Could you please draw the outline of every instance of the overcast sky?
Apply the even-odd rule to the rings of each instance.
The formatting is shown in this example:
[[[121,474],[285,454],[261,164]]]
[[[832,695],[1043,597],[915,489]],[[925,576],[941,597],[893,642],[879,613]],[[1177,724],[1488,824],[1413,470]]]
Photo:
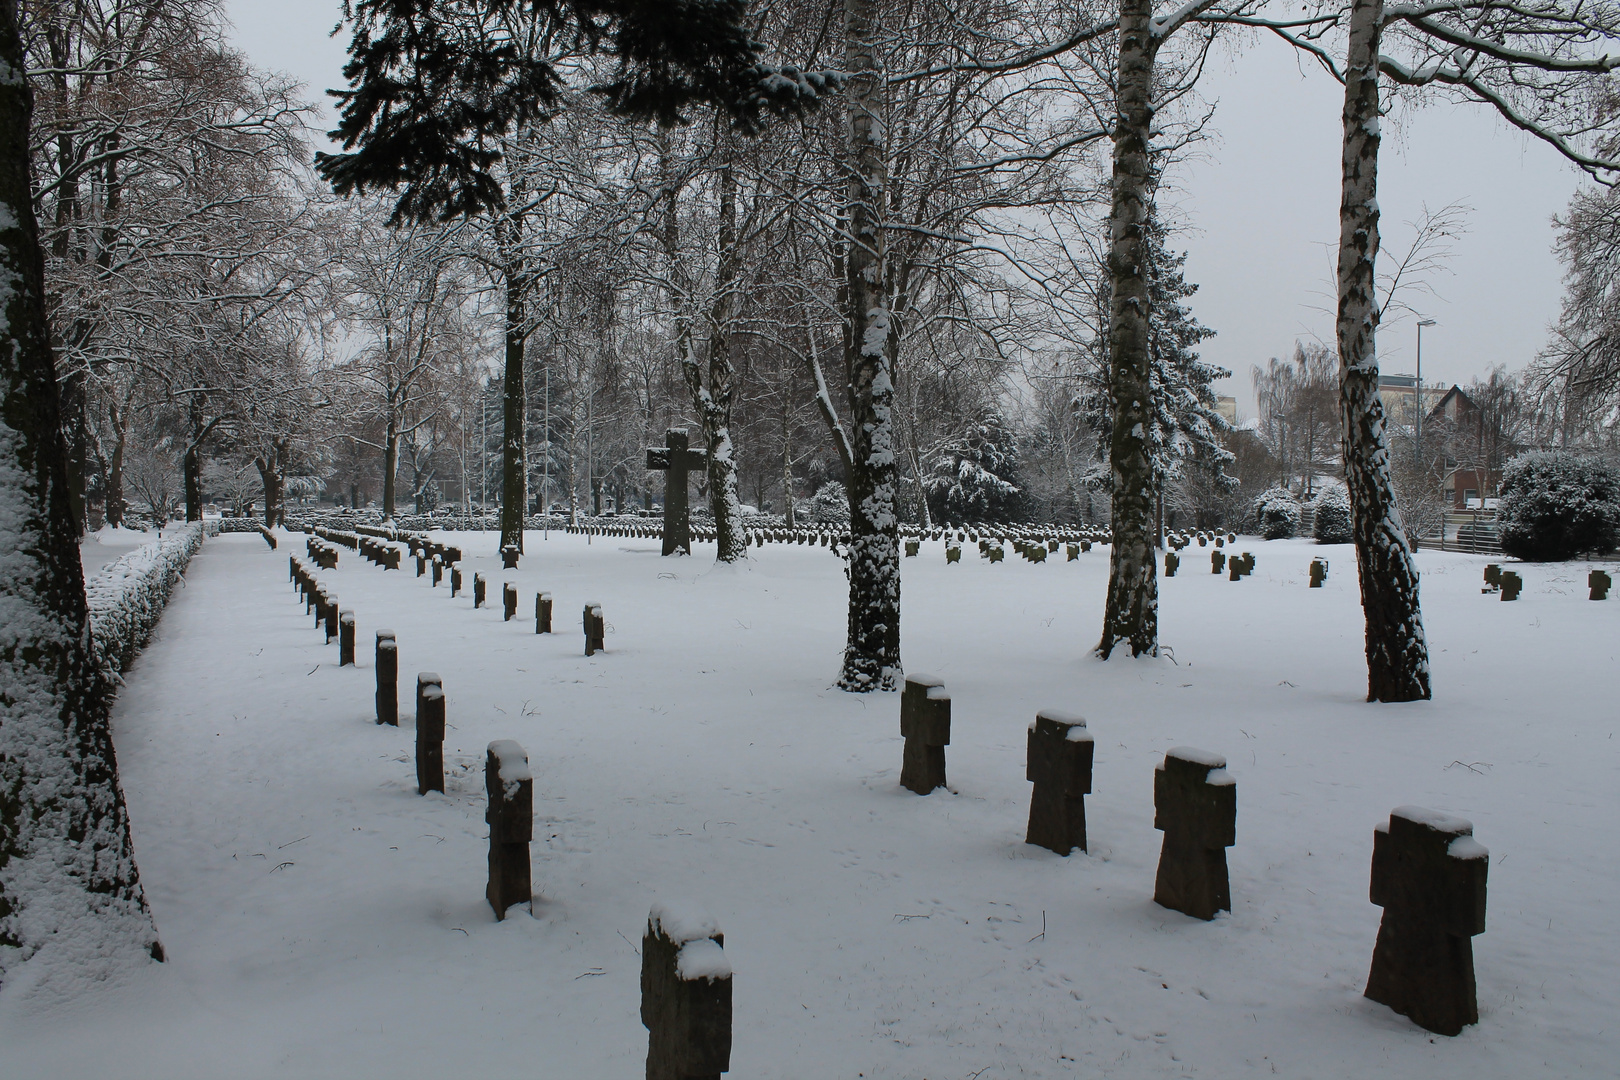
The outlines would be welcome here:
[[[1193,310],[1218,335],[1204,344],[1204,357],[1235,372],[1221,389],[1252,409],[1251,366],[1273,356],[1289,357],[1296,339],[1332,341],[1332,262],[1337,233],[1342,88],[1313,65],[1306,69],[1282,44],[1262,39],[1237,59],[1218,59],[1200,85],[1205,97],[1217,103],[1213,140],[1173,180],[1175,201],[1188,227],[1177,242],[1188,251],[1187,278],[1201,285]],[[1413,298],[1436,326],[1424,330],[1424,382],[1465,382],[1499,364],[1521,369],[1544,344],[1547,324],[1557,316],[1562,286],[1550,222],[1580,185],[1580,177],[1549,149],[1505,128],[1482,110],[1438,105],[1386,123],[1379,192],[1386,254],[1405,250],[1410,232],[1405,223],[1430,209],[1461,201],[1472,207],[1468,234],[1455,244],[1450,274],[1435,279],[1438,297]],[[227,0],[237,45],[260,67],[283,71],[307,84],[312,98],[340,84],[346,36],[328,37],[341,11],[341,0]],[[1378,340],[1383,371],[1413,372],[1415,328],[1410,318],[1386,325]]]

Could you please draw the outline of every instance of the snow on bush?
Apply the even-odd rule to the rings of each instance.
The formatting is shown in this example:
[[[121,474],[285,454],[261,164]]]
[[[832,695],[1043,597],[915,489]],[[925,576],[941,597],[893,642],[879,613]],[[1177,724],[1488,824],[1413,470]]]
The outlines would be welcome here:
[[[1353,539],[1352,524],[1352,510],[1347,490],[1341,486],[1335,485],[1327,488],[1321,493],[1315,505],[1314,536],[1319,543],[1328,544],[1350,543]]]
[[[1272,487],[1256,498],[1253,509],[1256,527],[1265,540],[1292,538],[1298,533],[1301,520],[1301,510],[1297,499],[1284,487]]]
[[[814,495],[811,500],[810,513],[812,520],[819,522],[847,522],[849,518],[848,496],[844,485],[836,481],[827,481]]]
[[[1620,474],[1609,465],[1562,450],[1528,452],[1512,459],[1504,469],[1498,511],[1498,523],[1503,553],[1528,561],[1562,561],[1582,552],[1605,553],[1613,549],[1620,535]]]
[[[173,589],[204,539],[204,523],[194,522],[169,531],[163,538],[133,550],[85,579],[94,650],[99,665],[112,677],[123,672],[140,649],[149,641]]]

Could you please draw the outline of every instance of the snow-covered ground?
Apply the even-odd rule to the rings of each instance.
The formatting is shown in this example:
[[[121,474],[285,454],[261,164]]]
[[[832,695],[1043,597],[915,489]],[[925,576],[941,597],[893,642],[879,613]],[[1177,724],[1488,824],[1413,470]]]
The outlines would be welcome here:
[[[1239,543],[1258,555],[1254,577],[1233,584],[1192,547],[1177,578],[1161,582],[1162,634],[1175,659],[1095,661],[1108,549],[1066,561],[946,564],[938,542],[904,563],[904,658],[909,671],[941,674],[954,700],[949,790],[918,798],[899,788],[898,695],[851,696],[832,689],[845,618],[842,564],[823,548],[767,546],[739,569],[657,556],[657,542],[530,535],[522,570],[501,572],[492,535],[447,537],[469,550],[467,595],[369,565],[348,550],[325,579],[360,622],[361,665],[343,670],[289,589],[285,558],[252,533],[208,539],[120,698],[115,730],[141,867],[170,962],[64,1002],[0,994],[0,1076],[500,1076],[632,1078],[641,1075],[647,1039],[638,1019],[639,937],[656,897],[692,897],[719,919],[735,974],[735,1077],[1446,1077],[1615,1076],[1620,1036],[1615,889],[1620,877],[1620,744],[1615,741],[1620,601],[1588,602],[1583,564],[1519,567],[1527,587],[1514,604],[1480,592],[1481,557],[1420,554],[1437,700],[1403,707],[1367,705],[1352,551],[1291,541]],[[1430,1035],[1361,996],[1380,912],[1367,898],[1373,827],[1407,802],[1468,816],[1491,855],[1487,932],[1474,940],[1482,1022],[1454,1040]],[[1179,743],[1226,754],[1238,785],[1237,845],[1229,852],[1234,912],[1208,924],[1154,906],[1153,764]],[[1089,853],[1063,858],[1026,845],[1025,725],[1048,704],[1085,714],[1097,742]],[[534,909],[497,924],[485,902],[484,746],[495,737],[521,741],[535,771]],[[410,720],[416,671],[439,671],[448,697],[447,795],[416,796]],[[382,626],[399,635],[402,728],[373,725],[371,635]],[[604,605],[608,653],[585,659],[579,613],[586,600]],[[535,589],[555,595],[557,635],[533,634]],[[1334,564],[1325,589],[1307,589],[1307,562],[1322,553]],[[502,581],[522,588],[519,620],[501,622]],[[471,569],[489,576],[491,608],[472,610]]]

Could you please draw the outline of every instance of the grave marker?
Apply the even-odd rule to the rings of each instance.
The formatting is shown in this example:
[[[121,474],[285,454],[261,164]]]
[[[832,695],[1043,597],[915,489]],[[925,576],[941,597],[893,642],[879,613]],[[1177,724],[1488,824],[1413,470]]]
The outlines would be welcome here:
[[[1223,572],[1225,568],[1226,556],[1221,550],[1216,550],[1211,552],[1211,559],[1212,573],[1217,575]]]
[[[431,568],[431,583],[434,588],[438,587],[441,583],[443,576],[444,564],[442,556],[436,552],[432,557]]]
[[[418,674],[416,700],[416,759],[419,794],[425,795],[430,790],[444,792],[443,747],[446,714],[444,693],[440,676],[431,672],[422,672]]]
[[[486,600],[486,583],[481,574],[475,572],[473,584],[474,604],[475,609],[481,608],[484,604]]]
[[[661,555],[667,556],[676,552],[691,555],[691,536],[688,497],[688,471],[706,468],[707,450],[690,448],[688,434],[684,428],[670,428],[666,433],[666,445],[662,448],[647,448],[646,465],[648,470],[665,471],[664,524]]]
[[[507,909],[516,904],[532,902],[529,843],[532,839],[533,815],[533,783],[526,753],[514,740],[497,740],[488,744],[486,762],[487,821],[490,829],[486,896],[498,920],[504,920]]]
[[[901,703],[901,733],[904,738],[903,763],[900,783],[918,795],[926,795],[937,788],[946,786],[945,747],[950,741],[951,700],[940,677],[924,674],[906,676]]]
[[[1371,902],[1384,908],[1365,994],[1428,1030],[1443,1035],[1458,1035],[1463,1027],[1479,1022],[1471,937],[1484,932],[1489,851],[1472,837],[1472,824],[1463,819],[1412,805],[1394,809],[1388,822],[1375,830],[1370,893]]]
[[[1235,844],[1236,785],[1222,756],[1189,747],[1172,748],[1156,768],[1154,782],[1155,810],[1154,828],[1164,832],[1154,898],[1156,903],[1199,919],[1212,920],[1217,912],[1231,909],[1225,848]]]
[[[1079,715],[1048,709],[1039,711],[1027,734],[1026,779],[1034,783],[1026,841],[1066,856],[1075,848],[1087,850],[1084,796],[1091,792],[1094,751],[1094,742],[1086,727],[1086,721]]]
[[[728,1070],[732,1039],[733,973],[723,950],[724,937],[711,917],[696,911],[675,911],[660,903],[651,909],[643,940],[641,982],[641,1020],[649,1032],[646,1080],[715,1080]]]
[[[1589,574],[1588,580],[1589,588],[1589,599],[1593,601],[1601,601],[1607,599],[1608,592],[1612,586],[1612,580],[1609,574],[1599,569],[1592,569]]]
[[[516,585],[506,581],[503,585],[503,621],[511,621],[516,616],[518,595]]]
[[[600,651],[605,651],[605,624],[601,604],[593,602],[589,602],[584,605],[583,622],[585,641],[585,655],[589,657]]]
[[[551,594],[547,592],[538,592],[536,598],[536,634],[548,634],[552,632],[552,617],[553,603]]]
[[[398,656],[394,632],[390,630],[377,630],[376,635],[376,721],[378,725],[398,726],[398,709],[397,690]]]
[[[356,620],[353,612],[342,612],[339,616],[339,630],[340,666],[355,666],[355,646]]]
[[[1310,588],[1321,588],[1327,576],[1328,572],[1328,564],[1326,560],[1315,558],[1310,565]]]
[[[1166,553],[1164,558],[1165,574],[1166,578],[1173,578],[1178,570],[1180,561],[1177,553],[1173,551]]]
[[[503,569],[514,569],[518,567],[520,552],[516,544],[506,544],[501,550]]]
[[[1523,584],[1522,578],[1516,572],[1510,571],[1501,571],[1499,578],[1501,589],[1501,600],[1506,601],[1512,601],[1517,599]]]

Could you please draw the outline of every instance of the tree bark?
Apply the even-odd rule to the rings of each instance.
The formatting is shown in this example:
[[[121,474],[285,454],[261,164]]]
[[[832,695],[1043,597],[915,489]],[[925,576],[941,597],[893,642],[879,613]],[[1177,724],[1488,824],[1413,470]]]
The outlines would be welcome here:
[[[267,527],[275,527],[281,516],[282,495],[285,481],[284,475],[286,460],[286,441],[282,438],[275,438],[269,451],[255,458],[255,464],[260,474],[263,489],[264,511],[264,520]]]
[[[526,407],[524,360],[526,333],[526,282],[519,245],[521,241],[521,223],[509,217],[500,222],[497,231],[502,250],[506,305],[504,374],[503,379],[502,498],[499,545],[503,548],[514,544],[521,552],[523,545],[523,526],[527,508]]]
[[[109,424],[113,437],[113,448],[108,458],[105,497],[105,513],[107,524],[114,528],[121,528],[125,519],[124,480],[124,462],[126,454],[128,422],[127,415],[114,403],[109,406]]]
[[[0,579],[0,686],[0,887],[0,986],[41,950],[94,958],[89,962],[108,966],[145,955],[162,956],[136,871],[108,721],[110,690],[91,656],[87,606],[68,483],[58,387],[46,316],[42,258],[32,200],[28,135],[32,106],[18,30],[16,0],[0,0],[0,325],[0,548],[8,564]]]
[[[1369,678],[1368,701],[1397,702],[1431,698],[1427,647],[1418,599],[1418,576],[1406,539],[1391,479],[1382,403],[1379,394],[1375,338],[1379,315],[1375,292],[1375,262],[1379,240],[1376,188],[1379,139],[1378,61],[1383,0],[1353,0],[1345,85],[1340,247],[1337,267],[1339,298],[1336,330],[1339,355],[1346,481],[1353,509],[1353,529],[1365,622],[1365,643]]]
[[[730,163],[722,168],[718,179],[719,199],[718,257],[714,298],[711,306],[707,386],[695,364],[682,364],[701,419],[708,453],[706,466],[710,505],[716,524],[718,562],[734,562],[747,558],[747,539],[742,526],[735,451],[730,432],[735,370],[731,358],[731,331],[738,305],[737,283],[739,259],[736,214],[736,178]]]
[[[899,648],[900,589],[898,527],[895,505],[896,462],[892,410],[894,390],[893,325],[886,295],[886,243],[883,228],[886,170],[884,129],[887,95],[879,43],[879,0],[845,0],[849,186],[845,218],[849,229],[844,260],[845,355],[852,436],[848,491],[850,518],[848,630],[839,687],[849,691],[895,690],[902,673]]]
[[[1107,263],[1111,289],[1109,316],[1110,387],[1113,411],[1110,451],[1112,475],[1112,543],[1104,631],[1096,653],[1106,660],[1118,644],[1128,643],[1132,656],[1157,653],[1157,567],[1154,551],[1153,512],[1156,486],[1146,433],[1151,425],[1152,397],[1149,333],[1150,303],[1144,245],[1150,186],[1149,140],[1154,111],[1151,98],[1153,69],[1157,43],[1151,32],[1152,0],[1122,0],[1120,8],[1118,98],[1112,179],[1111,245]]]

